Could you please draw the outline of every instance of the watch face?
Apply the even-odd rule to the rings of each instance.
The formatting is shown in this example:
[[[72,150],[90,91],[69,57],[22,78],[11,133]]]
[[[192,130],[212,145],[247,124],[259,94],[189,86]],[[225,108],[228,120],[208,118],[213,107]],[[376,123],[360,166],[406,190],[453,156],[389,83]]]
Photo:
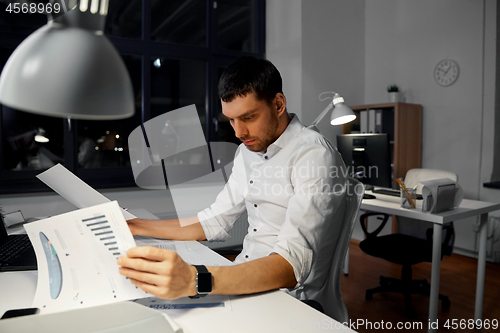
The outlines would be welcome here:
[[[449,86],[455,82],[458,78],[459,70],[458,64],[452,60],[441,60],[436,66],[434,70],[434,77],[437,83],[442,86]]]
[[[208,273],[198,272],[197,277],[197,293],[200,294],[207,294],[211,292],[212,292],[212,277],[211,273]]]

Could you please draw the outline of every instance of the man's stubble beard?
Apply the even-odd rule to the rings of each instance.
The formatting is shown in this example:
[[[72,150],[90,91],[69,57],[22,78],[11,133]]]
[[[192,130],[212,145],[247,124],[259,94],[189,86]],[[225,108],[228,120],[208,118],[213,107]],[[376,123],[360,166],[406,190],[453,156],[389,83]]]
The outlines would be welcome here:
[[[277,115],[273,114],[271,116],[271,120],[264,137],[255,139],[258,140],[257,145],[254,147],[249,147],[247,146],[248,149],[255,152],[262,152],[266,150],[268,146],[274,142],[278,137],[276,136],[277,130],[279,126],[279,120]]]

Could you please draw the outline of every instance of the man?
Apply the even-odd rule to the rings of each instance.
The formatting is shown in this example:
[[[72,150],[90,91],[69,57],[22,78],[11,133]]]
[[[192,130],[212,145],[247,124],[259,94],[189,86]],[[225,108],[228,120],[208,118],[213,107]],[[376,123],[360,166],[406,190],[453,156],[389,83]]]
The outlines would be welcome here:
[[[223,74],[219,83],[219,95],[221,99],[223,114],[227,117],[235,132],[236,137],[242,141],[235,158],[232,173],[224,189],[218,196],[214,204],[190,219],[191,224],[182,228],[178,220],[145,220],[135,219],[127,222],[133,234],[177,240],[226,240],[233,224],[244,211],[248,212],[249,232],[244,239],[243,250],[235,261],[236,265],[224,267],[206,267],[212,275],[212,294],[247,294],[287,287],[297,297],[304,299],[317,298],[327,278],[334,248],[343,216],[345,188],[344,165],[336,149],[320,134],[303,126],[297,117],[286,110],[286,99],[282,91],[282,79],[277,69],[269,61],[245,56],[232,64]],[[129,250],[126,257],[119,258],[120,273],[128,278],[138,287],[161,298],[171,299],[196,295],[195,279],[198,269],[184,262],[175,252],[149,247],[137,247]]]

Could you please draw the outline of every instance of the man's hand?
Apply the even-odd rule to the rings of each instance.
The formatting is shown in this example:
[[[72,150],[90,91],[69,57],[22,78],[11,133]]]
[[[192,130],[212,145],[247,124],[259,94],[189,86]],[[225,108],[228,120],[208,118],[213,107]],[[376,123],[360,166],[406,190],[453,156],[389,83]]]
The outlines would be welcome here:
[[[189,218],[185,218],[187,225],[181,226],[178,219],[162,220],[153,220],[134,218],[136,219],[127,220],[128,227],[133,235],[147,236],[173,240],[207,240],[203,229],[197,217],[194,216]]]
[[[129,278],[132,283],[146,292],[150,293],[160,298],[169,299],[175,299],[187,296],[192,296],[196,294],[195,279],[197,271],[195,267],[190,265],[183,261],[179,255],[173,251],[143,246],[145,247],[135,247],[128,250],[126,256],[120,257],[118,260],[120,274]]]
[[[129,220],[126,221],[130,230],[133,235],[143,235],[148,226],[147,224],[147,220],[136,218],[133,219]]]

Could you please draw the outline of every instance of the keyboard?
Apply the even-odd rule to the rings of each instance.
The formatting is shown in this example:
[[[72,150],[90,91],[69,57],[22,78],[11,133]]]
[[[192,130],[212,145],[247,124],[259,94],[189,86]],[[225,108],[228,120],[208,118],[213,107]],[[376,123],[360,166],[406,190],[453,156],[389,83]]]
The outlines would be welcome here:
[[[372,193],[377,194],[387,195],[391,196],[400,197],[401,195],[401,191],[396,189],[386,188],[374,188],[373,190],[372,188]],[[417,194],[416,196],[417,200],[422,200],[422,196],[421,194]]]
[[[17,235],[14,237],[9,237],[8,241],[0,246],[0,267],[5,267],[9,266],[14,263],[22,256],[28,251],[32,248],[28,235]]]
[[[400,194],[400,190],[395,189],[383,188],[375,188],[371,191],[376,194],[380,194],[394,196],[400,197],[401,193]]]

